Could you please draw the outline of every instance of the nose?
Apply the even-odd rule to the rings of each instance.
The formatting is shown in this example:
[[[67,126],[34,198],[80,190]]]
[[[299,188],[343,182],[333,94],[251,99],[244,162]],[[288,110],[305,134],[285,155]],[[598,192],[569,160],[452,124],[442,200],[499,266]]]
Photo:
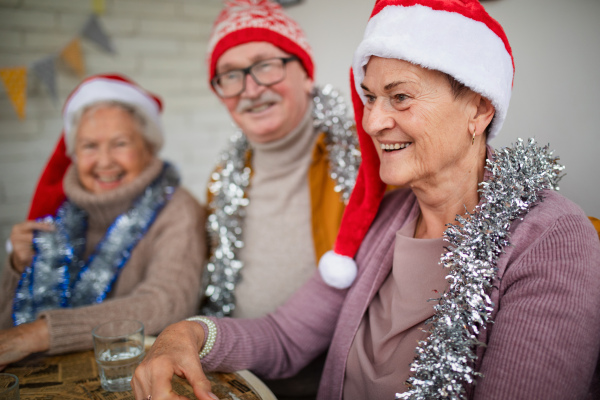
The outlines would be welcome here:
[[[364,130],[371,136],[375,136],[379,135],[385,131],[394,128],[395,122],[392,114],[395,110],[389,105],[389,102],[382,98],[376,99],[370,107],[366,106],[364,108],[363,118],[362,122]]]
[[[98,153],[97,164],[99,167],[104,168],[111,166],[112,162],[112,155],[109,146],[100,146]]]
[[[257,98],[264,91],[266,87],[257,83],[251,74],[247,74],[245,78],[245,88],[241,95],[242,97],[249,98]]]

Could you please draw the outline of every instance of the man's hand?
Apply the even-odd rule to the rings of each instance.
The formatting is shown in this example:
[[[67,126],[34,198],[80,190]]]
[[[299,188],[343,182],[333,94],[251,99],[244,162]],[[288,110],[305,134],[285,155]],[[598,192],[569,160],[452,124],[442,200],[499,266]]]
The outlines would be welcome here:
[[[47,322],[43,319],[39,319],[33,322],[22,324],[8,329],[0,330],[0,370],[9,364],[20,360],[35,352],[39,352],[48,350],[50,341]]]
[[[10,236],[10,240],[12,244],[13,250],[10,256],[11,265],[17,272],[22,273],[27,266],[31,265],[34,254],[32,245],[33,239],[33,234],[34,230],[49,231],[55,230],[52,224],[28,220],[13,226]]]
[[[144,359],[136,369],[131,384],[136,400],[147,400],[150,395],[152,400],[185,399],[185,397],[177,395],[172,389],[171,382],[173,375],[185,378],[192,387],[195,395],[200,400],[219,400],[212,392],[210,383],[203,372],[198,354],[204,342],[204,331],[200,323],[189,321],[181,321],[168,327],[160,334]]]

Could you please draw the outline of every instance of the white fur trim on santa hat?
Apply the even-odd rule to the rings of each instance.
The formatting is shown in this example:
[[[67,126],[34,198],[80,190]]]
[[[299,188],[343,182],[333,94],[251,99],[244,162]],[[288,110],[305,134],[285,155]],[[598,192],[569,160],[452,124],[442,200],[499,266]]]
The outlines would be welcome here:
[[[355,261],[349,257],[337,254],[332,251],[328,251],[320,259],[318,268],[322,278],[327,285],[340,289],[345,289],[351,286],[357,275],[357,266]]]
[[[387,6],[369,20],[363,40],[355,52],[353,66],[356,88],[364,103],[366,99],[360,85],[364,78],[364,67],[372,56],[405,60],[429,69],[438,70],[448,74],[478,93],[489,99],[495,107],[496,113],[488,140],[497,135],[505,119],[512,91],[513,71],[512,59],[502,40],[483,23],[454,12],[434,10],[425,6],[415,5],[410,7],[398,6]]]
[[[141,113],[145,116],[148,124],[144,132],[145,138],[152,144],[155,151],[158,152],[162,147],[164,140],[159,106],[155,100],[142,90],[129,83],[117,80],[106,78],[96,78],[80,85],[72,94],[65,105],[63,113],[63,120],[67,150],[67,154],[73,154],[74,138],[75,132],[73,132],[73,117],[81,110],[88,106],[105,101],[114,101],[121,102],[136,108]]]

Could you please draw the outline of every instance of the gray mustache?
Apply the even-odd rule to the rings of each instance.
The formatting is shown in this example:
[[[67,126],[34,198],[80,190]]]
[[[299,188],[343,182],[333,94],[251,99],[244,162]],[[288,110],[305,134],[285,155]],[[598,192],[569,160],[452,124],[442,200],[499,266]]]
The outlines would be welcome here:
[[[261,94],[258,98],[253,99],[249,99],[245,98],[241,99],[237,105],[236,112],[241,113],[246,111],[254,107],[267,103],[278,103],[282,101],[282,97],[278,94],[274,92],[267,90]]]

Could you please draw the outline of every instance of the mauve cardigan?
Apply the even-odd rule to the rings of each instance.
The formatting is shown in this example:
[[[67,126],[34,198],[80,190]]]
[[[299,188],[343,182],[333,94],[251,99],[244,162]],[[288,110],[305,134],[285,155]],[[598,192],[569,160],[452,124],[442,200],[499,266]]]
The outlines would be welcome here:
[[[498,277],[492,295],[494,303],[493,323],[478,337],[488,346],[479,348],[476,368],[485,375],[470,392],[469,399],[524,399],[580,399],[586,396],[600,348],[600,242],[590,222],[578,206],[553,191],[544,191],[545,199],[530,210],[523,220],[515,220],[510,227],[512,245],[506,248],[498,261]],[[204,369],[227,371],[247,368],[264,377],[270,378],[290,376],[329,346],[329,351],[317,399],[326,400],[341,399],[348,352],[363,315],[372,299],[390,272],[394,250],[395,232],[419,210],[416,199],[410,190],[396,190],[385,197],[377,216],[356,257],[360,273],[351,288],[345,291],[333,289],[325,284],[317,273],[279,309],[264,318],[252,320],[216,319],[218,330],[217,340],[212,350],[203,360]],[[403,382],[398,382],[398,390],[403,390]]]

